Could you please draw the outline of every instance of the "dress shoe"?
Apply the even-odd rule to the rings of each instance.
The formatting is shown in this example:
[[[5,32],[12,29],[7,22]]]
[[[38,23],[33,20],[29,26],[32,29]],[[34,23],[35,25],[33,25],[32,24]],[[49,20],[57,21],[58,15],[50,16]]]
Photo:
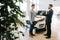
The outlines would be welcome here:
[[[29,34],[29,37],[33,38],[33,35]]]
[[[32,36],[35,36],[35,34],[32,34]]]
[[[52,37],[48,36],[45,38],[48,39]]]

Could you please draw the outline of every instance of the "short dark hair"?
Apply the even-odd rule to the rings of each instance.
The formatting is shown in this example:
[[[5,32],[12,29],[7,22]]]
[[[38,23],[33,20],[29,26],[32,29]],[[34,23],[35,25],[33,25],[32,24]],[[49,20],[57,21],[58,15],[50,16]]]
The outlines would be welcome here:
[[[35,4],[30,5],[33,6],[35,6]]]
[[[49,6],[53,7],[52,3],[51,5],[50,3]]]

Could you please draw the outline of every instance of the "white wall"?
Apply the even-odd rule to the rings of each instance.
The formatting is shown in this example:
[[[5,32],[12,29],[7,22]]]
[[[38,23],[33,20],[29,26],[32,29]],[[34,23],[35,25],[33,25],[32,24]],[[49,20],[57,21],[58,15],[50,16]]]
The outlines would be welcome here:
[[[40,9],[44,9],[47,10],[48,4],[53,4],[55,6],[60,6],[60,0],[52,1],[54,0],[40,0]]]

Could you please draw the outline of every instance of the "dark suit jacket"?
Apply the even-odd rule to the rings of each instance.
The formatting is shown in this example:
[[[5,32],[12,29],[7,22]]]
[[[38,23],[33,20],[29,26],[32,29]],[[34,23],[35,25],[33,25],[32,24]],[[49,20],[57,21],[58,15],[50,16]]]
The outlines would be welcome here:
[[[52,19],[53,11],[51,8],[47,13],[46,18],[46,22],[51,22]]]

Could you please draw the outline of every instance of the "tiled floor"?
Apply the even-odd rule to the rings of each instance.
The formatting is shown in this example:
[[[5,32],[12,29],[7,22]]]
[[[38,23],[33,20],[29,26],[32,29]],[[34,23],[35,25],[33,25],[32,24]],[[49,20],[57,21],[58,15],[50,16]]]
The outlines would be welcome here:
[[[52,23],[51,30],[52,28],[52,37],[50,39],[46,39],[44,35],[46,33],[44,32],[45,33],[36,34],[36,36],[32,38],[31,39],[28,35],[28,29],[27,31],[23,28],[19,29],[21,30],[22,29],[25,35],[24,37],[20,35],[20,39],[23,40],[60,40],[60,19],[58,17],[57,19],[55,15],[52,20],[53,20]],[[18,38],[18,40],[19,40],[19,39]]]

